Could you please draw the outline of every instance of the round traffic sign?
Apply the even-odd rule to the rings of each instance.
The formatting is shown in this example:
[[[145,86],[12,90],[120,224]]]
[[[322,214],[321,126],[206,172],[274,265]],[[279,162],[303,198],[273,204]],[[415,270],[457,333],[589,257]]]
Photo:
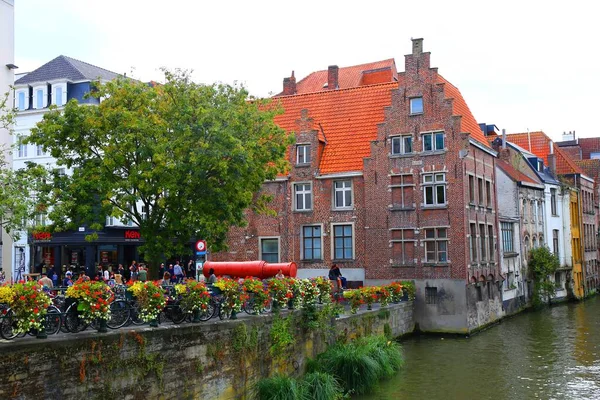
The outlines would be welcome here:
[[[199,251],[206,251],[206,241],[204,240],[198,240],[196,243],[196,250]]]

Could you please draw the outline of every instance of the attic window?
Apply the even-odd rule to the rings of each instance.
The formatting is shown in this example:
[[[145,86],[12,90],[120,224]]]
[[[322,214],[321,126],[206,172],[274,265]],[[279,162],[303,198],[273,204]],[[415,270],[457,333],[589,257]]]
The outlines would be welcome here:
[[[543,161],[538,159],[537,164],[537,171],[539,172],[543,172],[543,168],[544,166]]]
[[[423,98],[421,97],[410,98],[410,114],[422,114],[423,112]]]

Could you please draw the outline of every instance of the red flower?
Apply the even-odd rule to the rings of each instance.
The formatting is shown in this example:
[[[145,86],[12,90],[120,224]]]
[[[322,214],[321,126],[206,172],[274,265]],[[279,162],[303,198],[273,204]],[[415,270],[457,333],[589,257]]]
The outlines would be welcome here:
[[[26,299],[25,296],[20,296],[19,300],[20,299],[22,301],[24,301]]]
[[[39,311],[39,310],[36,306],[33,310],[34,313],[38,313]]]

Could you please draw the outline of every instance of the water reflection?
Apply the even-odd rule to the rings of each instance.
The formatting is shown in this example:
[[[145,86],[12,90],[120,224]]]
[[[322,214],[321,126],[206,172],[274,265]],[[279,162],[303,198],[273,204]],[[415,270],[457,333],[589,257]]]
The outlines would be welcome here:
[[[376,394],[358,398],[362,400],[453,399],[600,399],[600,298],[596,297],[583,303],[561,305],[537,312],[530,312],[505,320],[499,325],[468,339],[458,338],[419,337],[403,341],[406,364],[397,377],[383,383]]]

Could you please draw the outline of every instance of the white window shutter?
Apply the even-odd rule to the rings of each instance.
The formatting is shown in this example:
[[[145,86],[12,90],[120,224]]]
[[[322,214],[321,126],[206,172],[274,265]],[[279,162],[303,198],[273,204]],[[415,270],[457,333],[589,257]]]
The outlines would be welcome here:
[[[37,107],[37,91],[34,87],[32,94],[32,100],[33,108],[36,109]]]

